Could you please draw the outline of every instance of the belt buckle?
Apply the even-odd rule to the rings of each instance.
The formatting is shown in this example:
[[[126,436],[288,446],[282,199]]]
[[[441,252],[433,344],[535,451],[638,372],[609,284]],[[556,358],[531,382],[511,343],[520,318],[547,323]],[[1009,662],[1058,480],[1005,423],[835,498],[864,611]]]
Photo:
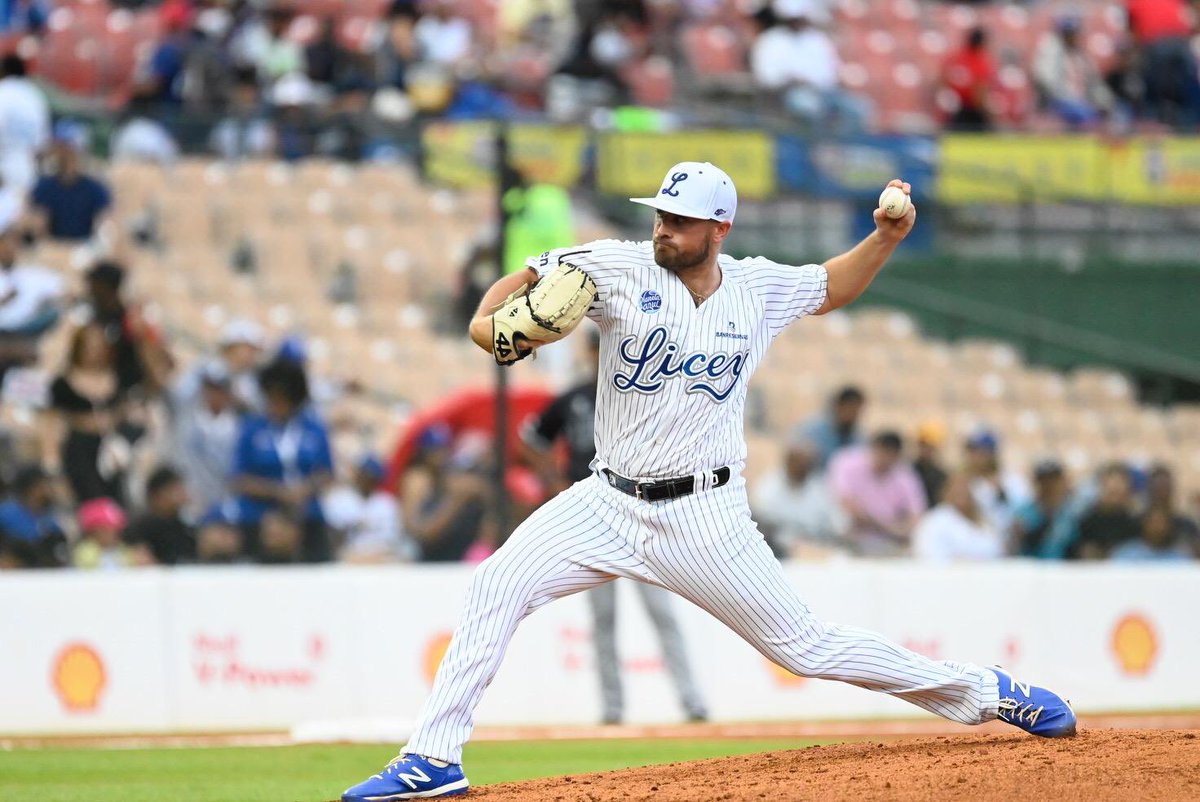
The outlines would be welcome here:
[[[644,500],[644,497],[642,493],[642,483],[636,481],[634,484],[634,498],[640,501]]]

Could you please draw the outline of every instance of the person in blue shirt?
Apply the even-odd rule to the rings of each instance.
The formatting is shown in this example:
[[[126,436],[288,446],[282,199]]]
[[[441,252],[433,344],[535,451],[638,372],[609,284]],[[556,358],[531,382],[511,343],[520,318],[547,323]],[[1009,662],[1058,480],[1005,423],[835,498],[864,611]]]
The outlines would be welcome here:
[[[21,469],[14,479],[12,497],[0,503],[0,566],[19,567],[59,567],[66,564],[66,541],[63,531],[54,515],[53,507],[54,491],[49,475],[39,466],[33,465]]]
[[[827,409],[819,415],[799,425],[794,436],[796,440],[805,440],[817,446],[819,467],[824,470],[834,453],[848,446],[861,444],[863,440],[859,423],[865,401],[864,393],[856,386],[845,386],[837,391],[831,398]]]
[[[245,541],[244,552],[262,562],[286,562],[297,556],[305,562],[329,561],[333,553],[319,499],[333,478],[333,460],[327,428],[309,404],[308,379],[301,364],[279,358],[261,370],[259,380],[266,414],[251,414],[243,419],[237,442],[232,473],[232,489],[237,498],[238,521]],[[289,548],[279,534],[290,527],[299,529],[297,549]]]
[[[1014,512],[1011,550],[1014,555],[1044,559],[1065,559],[1068,551],[1078,538],[1079,521],[1086,498],[1073,492],[1063,466],[1054,459],[1041,460],[1035,467],[1033,474],[1034,496],[1019,505]]]
[[[30,195],[32,227],[35,234],[48,236],[53,239],[74,242],[85,241],[93,237],[101,225],[112,204],[111,192],[103,182],[83,171],[82,154],[87,133],[77,124],[63,120],[56,124],[50,153],[55,167],[54,171],[39,178]]]
[[[1110,554],[1110,560],[1118,562],[1187,562],[1193,559],[1192,552],[1172,510],[1166,507],[1156,506],[1146,511],[1140,522],[1140,538],[1117,545]]]

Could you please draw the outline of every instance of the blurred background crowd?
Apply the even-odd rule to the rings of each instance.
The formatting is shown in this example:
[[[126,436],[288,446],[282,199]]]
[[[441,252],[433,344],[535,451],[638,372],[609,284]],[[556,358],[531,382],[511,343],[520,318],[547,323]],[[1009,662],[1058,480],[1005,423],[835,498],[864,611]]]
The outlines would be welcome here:
[[[1200,16],[1187,0],[1068,3],[941,3],[910,0],[616,0],[609,2],[448,0],[8,1],[0,10],[0,398],[0,567],[118,568],[152,564],[439,561],[482,560],[547,496],[587,473],[595,376],[591,340],[579,335],[512,372],[504,479],[499,480],[489,360],[464,341],[462,320],[504,262],[615,231],[585,200],[521,174],[504,200],[510,253],[497,253],[492,193],[450,190],[427,181],[420,127],[431,121],[498,119],[646,131],[692,128],[720,116],[723,126],[781,125],[798,134],[1013,130],[1108,133],[1192,131],[1200,108],[1194,41]],[[1141,405],[1135,384],[1114,371],[1064,373],[1024,363],[1013,348],[990,342],[950,347],[924,338],[905,314],[868,311],[802,323],[763,370],[749,409],[751,501],[765,534],[780,557],[907,556],[936,560],[1000,558],[1186,560],[1200,556],[1196,408]]]
[[[56,108],[117,126],[111,144],[114,154],[170,159],[179,149],[239,157],[386,159],[399,157],[392,133],[425,119],[528,119],[613,125],[614,111],[637,106],[644,113],[616,115],[617,122],[655,128],[721,120],[779,118],[814,130],[928,132],[944,127],[963,130],[1193,130],[1200,115],[1200,84],[1193,52],[1198,18],[1193,0],[1127,0],[1116,2],[939,3],[914,0],[511,0],[93,0],[11,0],[3,5],[0,48],[21,56]]]

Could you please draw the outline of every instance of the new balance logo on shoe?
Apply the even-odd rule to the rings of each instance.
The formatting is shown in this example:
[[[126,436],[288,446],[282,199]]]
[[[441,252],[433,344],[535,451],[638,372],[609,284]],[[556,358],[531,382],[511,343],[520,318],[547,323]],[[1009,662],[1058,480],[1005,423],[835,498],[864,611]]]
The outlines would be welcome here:
[[[399,772],[396,773],[396,778],[405,782],[411,789],[417,789],[419,781],[427,783],[431,781],[431,777],[419,768],[414,768],[411,773]]]

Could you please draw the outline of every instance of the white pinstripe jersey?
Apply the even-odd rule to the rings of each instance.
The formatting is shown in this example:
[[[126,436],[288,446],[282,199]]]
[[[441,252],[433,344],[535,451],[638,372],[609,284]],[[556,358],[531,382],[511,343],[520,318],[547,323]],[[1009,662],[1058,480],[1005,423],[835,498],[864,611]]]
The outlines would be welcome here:
[[[682,477],[728,465],[739,471],[746,458],[743,417],[748,381],[774,337],[789,323],[818,309],[826,297],[827,274],[823,265],[787,266],[759,257],[737,260],[723,254],[717,259],[724,278],[716,292],[697,307],[682,280],[654,261],[652,243],[603,240],[544,253],[526,263],[541,274],[566,261],[584,270],[597,285],[597,299],[587,314],[601,329],[601,350],[595,426],[597,458],[617,473],[630,478],[649,479]]]

